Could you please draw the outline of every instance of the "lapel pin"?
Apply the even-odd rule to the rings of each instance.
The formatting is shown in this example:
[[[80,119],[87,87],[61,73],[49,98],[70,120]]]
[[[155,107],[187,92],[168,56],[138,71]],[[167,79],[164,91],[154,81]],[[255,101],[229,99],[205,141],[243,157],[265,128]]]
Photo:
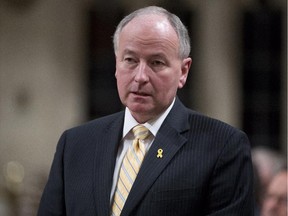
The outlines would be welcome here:
[[[157,158],[162,158],[163,157],[162,152],[163,154],[163,149],[158,149],[157,154]]]

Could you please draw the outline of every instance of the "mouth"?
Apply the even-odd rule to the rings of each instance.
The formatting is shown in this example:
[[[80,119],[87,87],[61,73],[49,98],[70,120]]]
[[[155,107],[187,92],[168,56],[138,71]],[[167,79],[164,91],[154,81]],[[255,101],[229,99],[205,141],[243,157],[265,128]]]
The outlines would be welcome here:
[[[145,97],[150,96],[150,94],[143,92],[131,92],[132,94],[136,96]]]

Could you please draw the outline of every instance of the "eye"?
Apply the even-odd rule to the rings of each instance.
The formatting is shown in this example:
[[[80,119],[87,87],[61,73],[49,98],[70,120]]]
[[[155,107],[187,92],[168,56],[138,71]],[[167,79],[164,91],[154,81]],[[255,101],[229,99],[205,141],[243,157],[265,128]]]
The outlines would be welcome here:
[[[154,60],[153,62],[152,60],[152,65],[157,66],[164,65],[164,62],[159,60]]]
[[[159,69],[164,67],[166,65],[165,61],[160,59],[161,60],[157,59],[156,60],[152,60],[150,64],[151,64],[152,67],[157,68]]]
[[[135,64],[137,62],[136,59],[135,59],[131,57],[125,57],[124,59],[124,63],[125,62],[129,64]]]

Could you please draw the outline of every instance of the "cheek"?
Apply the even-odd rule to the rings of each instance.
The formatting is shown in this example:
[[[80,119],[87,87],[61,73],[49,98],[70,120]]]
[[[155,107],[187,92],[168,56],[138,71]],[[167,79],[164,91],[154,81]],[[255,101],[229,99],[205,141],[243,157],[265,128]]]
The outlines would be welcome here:
[[[122,91],[121,92],[123,91],[125,86],[125,81],[124,83],[125,80],[121,78],[118,77],[117,79],[117,83],[118,91]]]
[[[120,74],[118,73],[116,78],[118,91],[121,93],[127,91],[129,89],[129,85],[131,78],[128,76],[120,73]]]
[[[156,91],[156,92],[160,93],[164,97],[171,97],[171,93],[172,94],[174,95],[178,88],[178,85],[179,81],[172,76],[174,75],[169,75],[171,76],[163,77],[159,78],[156,83],[155,81],[153,85]]]
[[[162,80],[164,86],[165,84],[166,88],[171,89],[169,88],[173,89],[177,89],[179,85],[179,83],[180,77],[174,73],[169,73],[169,75],[165,76]]]

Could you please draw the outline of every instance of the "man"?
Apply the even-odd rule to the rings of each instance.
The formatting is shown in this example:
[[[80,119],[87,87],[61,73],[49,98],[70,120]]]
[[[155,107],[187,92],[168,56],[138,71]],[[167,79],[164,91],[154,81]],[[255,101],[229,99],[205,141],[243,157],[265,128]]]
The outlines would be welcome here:
[[[116,59],[116,73],[117,85],[120,98],[125,107],[125,111],[101,118],[67,131],[60,138],[48,181],[40,205],[38,215],[90,215],[105,216],[112,215],[133,216],[212,215],[241,215],[246,216],[253,215],[252,170],[249,142],[245,134],[226,124],[199,114],[184,107],[176,96],[177,89],[182,88],[185,84],[192,61],[189,56],[190,46],[187,30],[178,17],[159,7],[148,7],[136,11],[124,18],[118,26],[114,35],[114,44]],[[148,134],[147,138],[134,136],[132,132],[140,125],[140,135]]]
[[[287,216],[287,170],[283,170],[285,171],[281,171],[277,174],[275,176],[270,183],[264,199],[262,210],[262,216]]]

